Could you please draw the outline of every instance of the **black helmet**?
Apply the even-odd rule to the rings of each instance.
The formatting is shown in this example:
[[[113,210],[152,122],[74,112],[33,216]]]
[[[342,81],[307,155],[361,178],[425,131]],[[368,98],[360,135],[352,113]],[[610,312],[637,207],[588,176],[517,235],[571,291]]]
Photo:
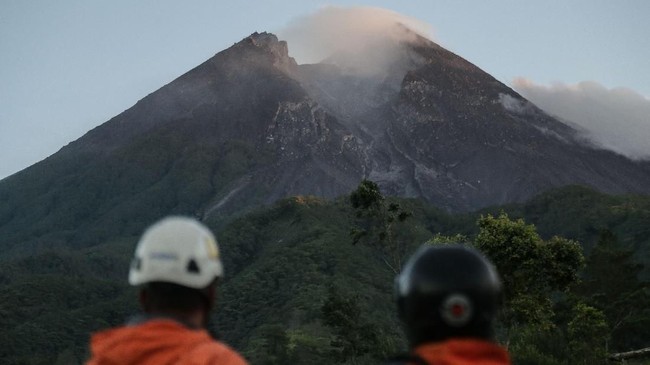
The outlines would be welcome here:
[[[501,298],[501,283],[495,268],[485,257],[475,250],[465,246],[457,245],[432,246],[425,244],[409,259],[402,272],[396,279],[396,292],[399,316],[404,323],[410,346],[414,347],[427,342],[436,342],[455,337],[469,337],[491,339],[493,334],[493,323]]]

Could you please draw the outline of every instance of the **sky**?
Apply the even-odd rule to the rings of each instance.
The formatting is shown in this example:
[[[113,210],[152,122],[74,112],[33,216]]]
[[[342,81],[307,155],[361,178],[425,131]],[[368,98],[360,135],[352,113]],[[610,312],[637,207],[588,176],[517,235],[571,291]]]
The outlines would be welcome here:
[[[418,22],[426,36],[478,66],[549,112],[581,125],[592,139],[602,146],[637,159],[650,159],[650,21],[650,0],[493,0],[331,1],[309,0],[246,1],[172,0],[57,0],[0,0],[0,180],[35,163],[132,106],[139,100],[216,54],[256,31],[267,31],[281,35],[293,26],[328,7],[365,7],[382,8]]]

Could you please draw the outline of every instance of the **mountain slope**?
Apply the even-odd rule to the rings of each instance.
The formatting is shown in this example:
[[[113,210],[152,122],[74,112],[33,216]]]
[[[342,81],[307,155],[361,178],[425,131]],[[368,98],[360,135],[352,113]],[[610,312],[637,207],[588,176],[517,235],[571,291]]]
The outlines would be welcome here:
[[[254,34],[140,101],[133,107],[93,130],[47,159],[2,181],[0,185],[0,235],[2,248],[26,251],[43,246],[62,244],[87,246],[99,243],[117,234],[132,234],[162,215],[174,213],[204,217],[211,214],[226,214],[300,193],[334,196],[347,192],[362,176],[355,139],[345,128],[313,102],[294,79],[288,76],[287,70],[297,65],[287,54],[286,44],[269,34]]]
[[[571,128],[547,115],[513,91],[476,67],[438,47],[421,45],[416,51],[430,62],[408,73],[403,82],[399,100],[395,106],[395,120],[389,133],[398,149],[414,161],[414,179],[421,188],[422,195],[430,201],[452,208],[470,209],[480,206],[524,200],[548,188],[573,184],[587,185],[608,193],[647,192],[650,174],[649,163],[637,163],[610,152],[592,148],[582,143]],[[455,206],[448,201],[450,197],[457,201]]]
[[[391,195],[420,197],[453,211],[465,211],[491,205],[525,200],[549,188],[575,184],[590,186],[607,193],[650,192],[650,163],[636,162],[609,151],[596,149],[578,135],[574,129],[548,115],[518,94],[464,59],[421,37],[417,37],[399,45],[401,53],[383,73],[371,75],[353,74],[343,68],[330,65],[308,65],[309,69],[301,75],[310,94],[347,125],[361,130],[357,135],[367,149],[369,178],[378,182]]]
[[[254,34],[206,61],[40,163],[0,181],[0,246],[5,256],[32,252],[40,248],[59,245],[82,247],[96,245],[118,235],[135,235],[156,218],[169,214],[193,215],[205,219],[223,219],[287,196],[306,194],[330,198],[350,192],[362,178],[374,179],[388,195],[423,198],[450,211],[468,211],[496,204],[522,201],[549,188],[571,184],[587,185],[608,193],[650,193],[650,163],[631,161],[621,156],[585,145],[570,127],[555,120],[477,67],[430,41],[411,34],[407,41],[397,42],[383,68],[369,72],[348,67],[339,55],[315,65],[299,65],[289,56],[287,45],[269,33]]]

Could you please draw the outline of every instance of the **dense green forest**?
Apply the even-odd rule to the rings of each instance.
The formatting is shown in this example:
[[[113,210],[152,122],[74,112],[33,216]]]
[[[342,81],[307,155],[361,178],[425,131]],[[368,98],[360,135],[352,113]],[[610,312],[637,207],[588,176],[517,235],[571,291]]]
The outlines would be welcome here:
[[[453,240],[477,246],[493,259],[501,273],[507,288],[497,339],[509,348],[516,364],[603,364],[608,354],[650,346],[650,289],[648,285],[650,256],[650,198],[642,196],[607,196],[582,187],[567,187],[542,194],[527,203],[496,207],[473,213],[452,215],[420,201],[383,197],[373,184],[362,185],[352,195],[329,201],[311,197],[291,197],[236,218],[214,217],[206,222],[218,235],[226,270],[211,328],[215,334],[242,352],[253,364],[373,364],[406,348],[393,303],[393,279],[402,261],[422,243],[441,244]],[[120,324],[137,311],[135,290],[126,284],[129,259],[139,237],[131,232],[85,248],[41,243],[38,253],[0,258],[0,364],[77,364],[85,360],[90,332]]]

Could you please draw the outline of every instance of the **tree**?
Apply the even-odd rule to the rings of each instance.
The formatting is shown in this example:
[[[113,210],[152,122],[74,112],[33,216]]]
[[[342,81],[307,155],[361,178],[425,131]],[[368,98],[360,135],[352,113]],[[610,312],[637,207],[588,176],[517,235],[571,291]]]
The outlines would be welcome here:
[[[323,323],[332,329],[335,334],[331,344],[334,349],[333,356],[341,363],[351,363],[356,364],[360,358],[369,357],[381,358],[392,351],[392,349],[385,349],[382,340],[382,331],[374,324],[362,317],[362,310],[356,296],[343,296],[335,287],[329,287],[328,296],[321,309],[322,313]]]
[[[573,360],[572,364],[595,364],[602,363],[606,360],[607,350],[606,344],[609,336],[608,327],[603,313],[599,310],[583,303],[578,303],[574,309],[574,316],[572,321],[568,323],[568,331],[569,346]]]
[[[557,291],[565,291],[578,280],[578,272],[582,267],[584,261],[579,243],[560,237],[554,237],[548,241],[543,241],[537,233],[534,225],[527,225],[522,219],[512,220],[503,212],[497,217],[489,215],[478,218],[479,233],[475,242],[476,247],[492,260],[501,276],[504,285],[505,301],[502,319],[508,328],[519,325],[533,324],[547,330],[553,325],[551,320],[553,315],[551,295]]]
[[[618,241],[615,235],[610,230],[602,230],[599,239],[588,258],[583,280],[577,288],[577,292],[583,297],[586,302],[604,312],[612,332],[612,349],[616,351],[625,351],[644,346],[650,342],[650,283],[641,281],[639,276],[643,269],[643,265],[635,262],[632,250],[624,248]]]
[[[436,233],[433,237],[429,239],[426,243],[431,245],[448,244],[466,244],[470,242],[467,236],[462,234],[448,235],[443,235],[440,233]]]
[[[395,274],[400,272],[405,251],[406,243],[396,237],[395,230],[396,225],[404,221],[413,214],[403,209],[398,203],[387,200],[381,193],[377,184],[369,180],[364,179],[357,188],[350,194],[350,202],[355,212],[355,225],[350,232],[353,244],[363,242],[372,248],[378,255],[384,264]]]
[[[256,359],[260,364],[269,365],[279,365],[291,363],[293,362],[291,356],[289,339],[284,326],[279,324],[275,324],[273,325],[266,325],[260,329],[263,340],[261,346],[261,350],[262,356],[258,355],[258,359]]]

